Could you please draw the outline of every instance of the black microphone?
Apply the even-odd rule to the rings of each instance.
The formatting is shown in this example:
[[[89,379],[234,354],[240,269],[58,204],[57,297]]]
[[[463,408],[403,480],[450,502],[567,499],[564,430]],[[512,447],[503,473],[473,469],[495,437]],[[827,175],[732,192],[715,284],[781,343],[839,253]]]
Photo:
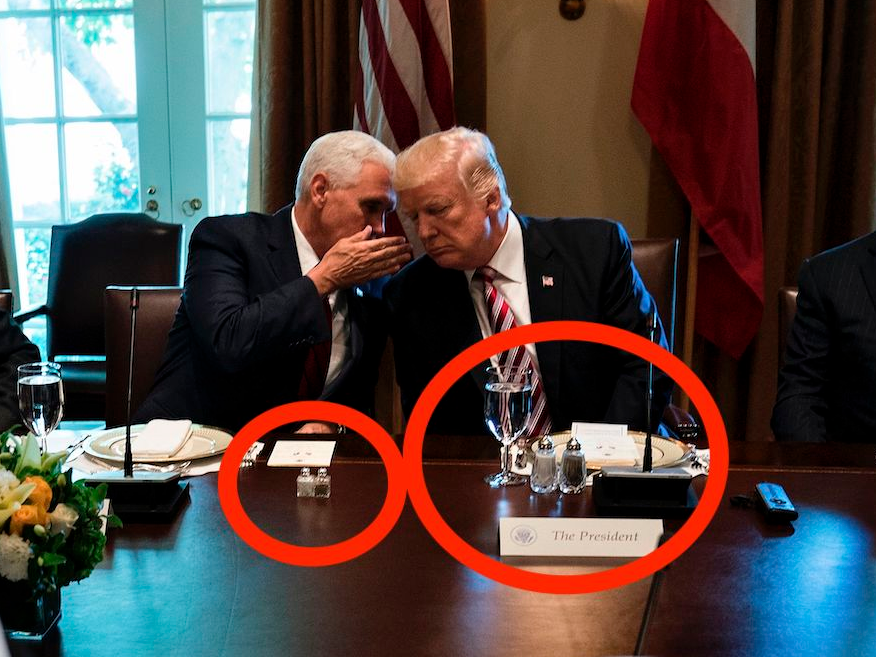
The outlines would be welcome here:
[[[133,460],[131,440],[131,410],[133,390],[133,377],[137,311],[139,307],[139,290],[135,285],[131,290],[130,304],[131,316],[130,345],[129,351],[128,374],[128,383],[126,399],[126,435],[124,465],[124,476],[127,478],[133,478]]]
[[[125,521],[145,522],[168,521],[173,518],[188,493],[188,484],[180,481],[179,472],[137,472],[135,477],[133,466],[132,434],[132,407],[137,313],[140,303],[139,290],[135,285],[131,290],[130,304],[131,322],[128,362],[128,381],[126,401],[126,421],[124,463],[122,472],[110,471],[92,474],[84,480],[86,484],[95,486],[103,483],[107,485],[107,495],[111,500],[113,512]]]
[[[592,494],[597,513],[603,514],[645,517],[684,517],[690,514],[697,504],[697,496],[691,485],[692,477],[684,468],[676,467],[653,469],[652,407],[654,396],[654,366],[649,360],[646,396],[646,418],[647,424],[641,471],[636,467],[604,467],[593,477]],[[649,313],[647,326],[650,340],[655,343],[658,325],[656,310]]]

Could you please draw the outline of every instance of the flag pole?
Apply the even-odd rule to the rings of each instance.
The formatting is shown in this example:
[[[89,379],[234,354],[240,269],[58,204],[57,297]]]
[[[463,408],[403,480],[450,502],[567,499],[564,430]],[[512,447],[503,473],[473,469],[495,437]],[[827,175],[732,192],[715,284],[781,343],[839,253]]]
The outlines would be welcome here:
[[[695,317],[696,313],[696,298],[698,267],[699,241],[700,232],[699,223],[692,212],[690,218],[687,261],[687,270],[685,312],[683,339],[683,361],[690,369],[692,365]],[[684,412],[689,412],[690,400],[686,392],[682,390],[679,399],[679,406]]]

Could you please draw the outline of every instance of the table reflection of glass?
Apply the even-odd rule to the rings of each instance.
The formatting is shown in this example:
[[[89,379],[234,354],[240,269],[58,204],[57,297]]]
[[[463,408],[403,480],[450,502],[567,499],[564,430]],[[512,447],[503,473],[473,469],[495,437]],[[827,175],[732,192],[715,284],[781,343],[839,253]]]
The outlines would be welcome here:
[[[510,446],[525,430],[531,416],[531,372],[530,368],[512,367],[487,367],[488,380],[485,386],[486,391],[484,413],[485,422],[492,435],[503,444],[501,456],[501,472],[485,477],[485,482],[493,488],[525,484],[526,478],[511,471],[511,454]]]
[[[42,452],[47,453],[47,437],[59,424],[63,415],[64,396],[60,365],[50,362],[27,363],[18,367],[18,381],[17,385],[20,414],[25,425],[39,439]]]

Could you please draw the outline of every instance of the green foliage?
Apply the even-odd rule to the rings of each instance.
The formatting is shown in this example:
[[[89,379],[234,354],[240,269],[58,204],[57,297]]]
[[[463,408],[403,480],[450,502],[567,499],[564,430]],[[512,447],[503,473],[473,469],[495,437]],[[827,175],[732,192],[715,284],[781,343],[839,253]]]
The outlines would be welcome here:
[[[108,44],[114,42],[110,32],[111,24],[109,15],[90,14],[82,15],[74,15],[63,16],[62,20],[70,30],[77,34],[83,43],[87,46],[92,46],[96,44]]]

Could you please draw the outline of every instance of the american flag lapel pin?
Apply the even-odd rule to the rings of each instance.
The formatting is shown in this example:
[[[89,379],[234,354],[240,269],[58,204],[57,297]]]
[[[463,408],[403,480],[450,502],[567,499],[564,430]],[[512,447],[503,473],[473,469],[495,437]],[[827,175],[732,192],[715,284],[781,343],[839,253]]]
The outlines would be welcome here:
[[[552,276],[543,275],[542,278],[542,286],[545,287],[553,287],[554,283],[554,280]]]

